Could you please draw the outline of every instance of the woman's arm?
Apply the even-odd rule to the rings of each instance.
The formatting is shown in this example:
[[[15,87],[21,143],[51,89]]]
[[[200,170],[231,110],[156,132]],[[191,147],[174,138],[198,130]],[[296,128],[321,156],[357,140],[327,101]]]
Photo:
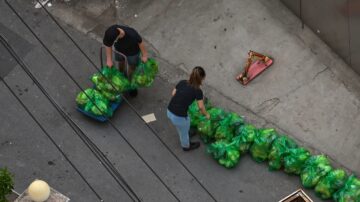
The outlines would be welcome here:
[[[174,88],[172,92],[172,96],[174,96],[176,93],[176,88]]]
[[[204,103],[204,101],[202,100],[198,100],[197,103],[200,110],[202,114],[206,116],[207,120],[208,118],[209,120],[210,116],[206,110]]]

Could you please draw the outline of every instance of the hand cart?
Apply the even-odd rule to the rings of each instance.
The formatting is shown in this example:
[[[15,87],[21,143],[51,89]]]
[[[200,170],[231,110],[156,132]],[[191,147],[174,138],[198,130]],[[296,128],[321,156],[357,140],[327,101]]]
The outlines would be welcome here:
[[[102,122],[106,122],[110,117],[103,115],[97,116],[91,113],[86,111],[80,107],[78,106],[76,107],[77,111],[78,111],[86,116],[87,116],[97,121]],[[128,64],[127,57],[123,54],[114,49],[112,50],[113,52],[115,57],[123,57],[124,59],[126,74],[127,76],[128,74]],[[117,102],[111,102],[110,104],[110,108],[111,108],[113,112],[119,107],[122,101],[121,97],[120,95],[120,100]],[[106,47],[102,46],[100,49],[100,68],[102,68],[104,63],[103,62],[103,49]],[[95,85],[93,88],[95,89]],[[118,62],[117,60],[116,62]],[[110,80],[109,82],[111,82]]]

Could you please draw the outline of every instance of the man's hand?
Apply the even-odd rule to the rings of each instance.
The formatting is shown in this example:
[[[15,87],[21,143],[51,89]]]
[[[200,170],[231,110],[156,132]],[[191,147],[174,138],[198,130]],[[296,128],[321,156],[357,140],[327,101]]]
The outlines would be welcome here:
[[[106,64],[107,64],[107,66],[111,68],[113,65],[113,64],[112,60],[108,60]]]
[[[211,118],[209,113],[206,113],[206,118],[209,119]]]
[[[141,58],[142,62],[145,62],[143,63],[147,62],[148,58],[147,56],[142,56]]]

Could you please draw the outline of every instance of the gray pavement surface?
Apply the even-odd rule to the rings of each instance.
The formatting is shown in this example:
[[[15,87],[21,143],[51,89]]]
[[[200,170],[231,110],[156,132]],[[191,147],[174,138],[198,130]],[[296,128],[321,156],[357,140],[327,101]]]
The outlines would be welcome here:
[[[151,88],[140,90],[139,97],[129,101],[142,114],[155,113],[157,121],[149,125],[157,132],[152,133],[126,102],[118,110],[112,120],[116,129],[107,123],[99,124],[79,114],[75,109],[75,95],[81,91],[4,2],[0,2],[0,33],[4,34],[49,93],[62,107],[108,158],[130,186],[143,201],[177,201],[173,194],[182,201],[213,201],[209,193],[218,201],[277,201],[301,186],[298,177],[286,175],[282,172],[269,172],[265,164],[258,164],[245,155],[234,170],[227,170],[220,166],[207,155],[203,146],[195,151],[184,153],[180,148],[176,132],[167,119],[165,113],[171,90],[177,81],[187,77],[187,73],[192,66],[200,64],[207,68],[208,75],[205,88],[206,95],[217,105],[245,116],[248,121],[260,127],[274,127],[294,138],[317,153],[324,152],[332,157],[334,165],[348,168],[358,174],[360,164],[357,149],[360,143],[358,132],[360,79],[308,29],[301,30],[297,19],[278,1],[174,1],[158,0],[151,3],[140,1],[119,1],[117,10],[107,0],[100,3],[96,1],[68,2],[54,1],[50,11],[60,19],[64,26],[95,63],[99,65],[98,50],[101,45],[98,41],[107,25],[117,22],[122,22],[136,27],[144,37],[153,55],[160,62],[160,74]],[[0,167],[6,166],[15,173],[15,188],[19,193],[26,188],[32,180],[39,178],[48,181],[50,185],[75,201],[98,201],[95,195],[20,105],[5,86],[1,83],[0,115],[3,120],[0,124]],[[1,74],[40,123],[105,201],[132,201],[111,176],[20,67],[11,58],[1,45]],[[32,2],[13,0],[9,1],[63,66],[83,88],[91,87],[89,76],[95,72],[94,68],[45,13],[43,9],[35,9]],[[275,58],[275,64],[244,89],[233,78],[241,70],[248,48],[269,54]],[[306,190],[315,201],[320,201],[311,190]]]
[[[360,144],[359,134],[360,82],[359,76],[350,68],[322,41],[309,28],[301,29],[301,23],[280,1],[274,0],[236,1],[232,0],[212,1],[179,1],[160,0],[149,3],[142,1],[117,1],[116,18],[114,19],[114,10],[110,8],[104,9],[102,14],[88,18],[84,17],[81,10],[76,10],[77,3],[71,1],[74,5],[59,4],[51,9],[55,16],[88,35],[100,40],[107,26],[115,22],[128,24],[139,30],[159,58],[187,72],[195,65],[205,66],[208,73],[206,83],[208,88],[221,94],[222,99],[215,99],[219,106],[227,107],[222,100],[230,100],[236,105],[231,110],[241,113],[255,122],[259,122],[258,126],[271,125],[300,141],[315,152],[327,154],[336,162],[358,174],[360,169],[360,155],[357,151]],[[242,69],[246,59],[246,53],[250,49],[269,55],[275,59],[274,65],[246,87],[242,87],[234,78]],[[161,74],[170,81],[177,75],[167,73],[165,69]]]

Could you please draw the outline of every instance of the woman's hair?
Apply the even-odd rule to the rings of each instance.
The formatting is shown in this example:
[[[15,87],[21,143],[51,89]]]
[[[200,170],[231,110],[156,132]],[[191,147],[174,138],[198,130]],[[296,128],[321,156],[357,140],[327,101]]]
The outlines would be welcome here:
[[[198,66],[194,67],[190,76],[190,79],[188,80],[189,84],[195,88],[200,88],[201,83],[202,85],[202,80],[204,79],[206,75],[205,71],[202,67]]]

